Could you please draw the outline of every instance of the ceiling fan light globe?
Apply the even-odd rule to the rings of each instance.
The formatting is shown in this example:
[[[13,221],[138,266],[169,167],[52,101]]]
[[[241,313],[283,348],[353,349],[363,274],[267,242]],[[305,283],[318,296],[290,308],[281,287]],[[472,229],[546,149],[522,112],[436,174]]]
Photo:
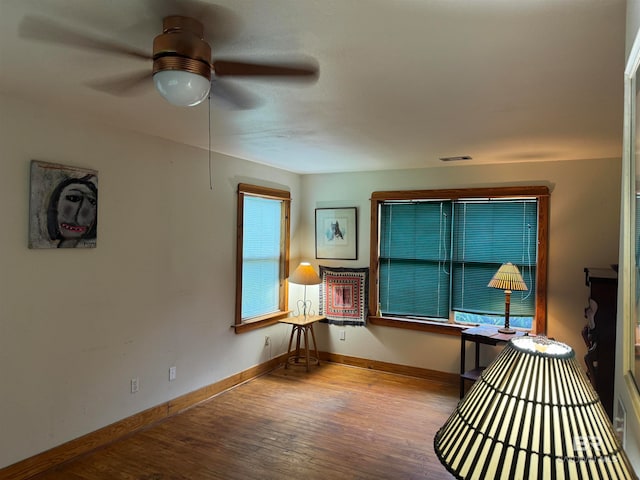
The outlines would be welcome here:
[[[179,106],[194,106],[199,104],[207,98],[210,88],[210,80],[200,75],[186,71],[176,70],[167,70],[156,72],[153,77],[155,86],[158,91],[169,103]]]

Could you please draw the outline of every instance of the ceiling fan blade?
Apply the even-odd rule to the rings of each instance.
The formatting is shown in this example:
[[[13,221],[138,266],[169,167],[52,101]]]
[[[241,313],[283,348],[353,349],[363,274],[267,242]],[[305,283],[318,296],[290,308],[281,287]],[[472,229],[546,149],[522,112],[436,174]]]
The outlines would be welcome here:
[[[228,107],[243,110],[255,108],[262,102],[254,95],[242,88],[236,85],[232,85],[231,82],[218,78],[213,78],[211,86],[211,95],[221,100]]]
[[[96,90],[113,95],[127,97],[134,96],[142,93],[153,86],[152,77],[152,73],[150,69],[119,76],[87,82],[86,85]]]
[[[19,27],[19,35],[24,38],[47,42],[51,42],[78,48],[119,54],[146,59],[151,59],[152,55],[146,52],[130,47],[122,45],[110,40],[93,37],[83,32],[75,31],[68,27],[38,16],[30,16],[24,18]]]
[[[281,77],[285,79],[318,80],[319,68],[317,62],[313,61],[274,63],[252,63],[228,60],[217,60],[212,63],[213,70],[216,76],[221,77],[227,76],[246,77]]]

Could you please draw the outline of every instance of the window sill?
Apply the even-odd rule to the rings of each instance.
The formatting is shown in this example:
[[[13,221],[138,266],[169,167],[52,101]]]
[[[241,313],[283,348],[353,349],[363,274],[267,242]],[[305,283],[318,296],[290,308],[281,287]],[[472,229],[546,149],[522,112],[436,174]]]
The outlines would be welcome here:
[[[461,325],[424,320],[418,320],[396,317],[385,317],[369,316],[368,320],[370,324],[398,328],[414,330],[456,336],[460,336],[461,332],[469,328],[473,327],[473,325]]]
[[[233,325],[236,334],[244,333],[261,328],[273,325],[278,323],[280,319],[288,317],[291,312],[290,310],[286,310],[288,311],[279,312],[261,317],[257,317],[248,321],[242,323]]]

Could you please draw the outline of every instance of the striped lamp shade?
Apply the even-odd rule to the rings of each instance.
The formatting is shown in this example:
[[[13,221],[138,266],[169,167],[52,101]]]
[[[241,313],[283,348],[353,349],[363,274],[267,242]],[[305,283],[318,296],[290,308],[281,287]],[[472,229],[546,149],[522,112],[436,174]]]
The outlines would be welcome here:
[[[490,287],[503,290],[518,291],[528,290],[527,286],[523,279],[517,266],[509,262],[502,264],[487,286]]]
[[[577,365],[573,350],[566,345],[543,337],[525,337],[514,338],[482,374],[435,437],[434,442],[435,451],[442,464],[458,479],[520,479],[586,479],[595,480],[636,479],[635,475],[616,437],[612,426],[593,388]]]

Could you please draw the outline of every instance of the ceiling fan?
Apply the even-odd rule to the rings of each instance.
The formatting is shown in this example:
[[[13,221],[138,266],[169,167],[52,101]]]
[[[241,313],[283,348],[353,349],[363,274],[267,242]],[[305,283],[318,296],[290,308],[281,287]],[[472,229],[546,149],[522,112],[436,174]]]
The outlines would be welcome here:
[[[163,32],[154,38],[152,54],[116,42],[88,35],[39,16],[26,16],[20,24],[19,35],[25,38],[67,45],[75,47],[123,55],[153,61],[153,68],[114,79],[108,79],[90,83],[91,87],[116,95],[130,95],[146,85],[151,76],[158,92],[170,103],[179,106],[193,106],[199,104],[211,94],[221,96],[239,108],[247,108],[253,105],[249,97],[237,88],[224,83],[226,77],[246,77],[281,80],[317,80],[319,68],[315,60],[284,61],[275,63],[261,62],[249,62],[231,59],[213,59],[210,45],[205,38],[203,23],[191,16],[181,15],[168,15],[163,18]]]

